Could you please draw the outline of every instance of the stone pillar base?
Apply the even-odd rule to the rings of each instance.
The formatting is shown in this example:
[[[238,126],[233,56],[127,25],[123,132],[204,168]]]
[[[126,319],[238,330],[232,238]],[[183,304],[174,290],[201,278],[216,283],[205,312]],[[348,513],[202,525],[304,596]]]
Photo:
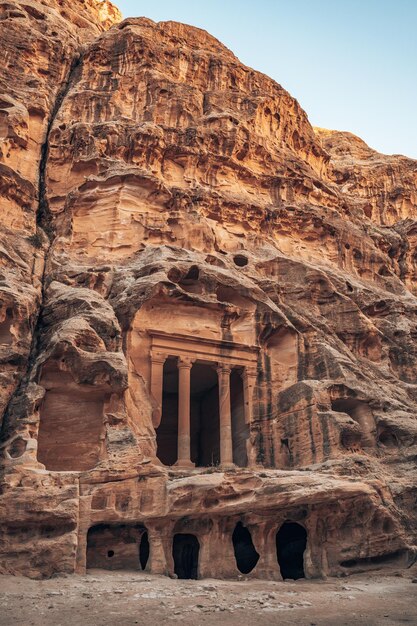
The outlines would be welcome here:
[[[195,468],[195,463],[189,460],[178,460],[174,465],[173,467],[180,468]]]
[[[225,470],[234,469],[237,467],[234,463],[230,462],[226,463],[221,463],[219,467],[221,470]]]

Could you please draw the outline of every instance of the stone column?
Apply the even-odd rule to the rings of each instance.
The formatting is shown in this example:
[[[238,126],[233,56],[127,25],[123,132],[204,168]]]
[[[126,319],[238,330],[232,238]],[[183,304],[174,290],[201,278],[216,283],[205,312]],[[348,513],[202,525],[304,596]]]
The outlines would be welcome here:
[[[219,388],[219,402],[220,424],[220,462],[223,467],[234,467],[233,460],[232,424],[231,417],[230,379],[231,367],[220,363],[217,368]]]
[[[168,521],[164,527],[151,522],[146,523],[150,548],[150,552],[148,562],[146,569],[150,573],[156,575],[168,575],[170,572],[170,568],[166,556],[166,551],[163,544],[167,543],[166,536],[169,532],[171,535],[173,526],[172,522]]]
[[[257,376],[257,371],[255,367],[245,367],[242,373],[244,400],[245,423],[249,425],[253,420],[253,397]]]
[[[178,417],[178,458],[176,465],[180,467],[194,467],[195,464],[191,462],[190,453],[191,453],[190,446],[191,441],[190,434],[190,374],[193,361],[185,356],[178,359],[179,379]]]
[[[163,367],[166,359],[166,355],[162,353],[157,352],[151,354],[151,393],[155,402],[152,414],[152,420],[154,428],[158,428],[160,424],[162,415],[163,380]]]

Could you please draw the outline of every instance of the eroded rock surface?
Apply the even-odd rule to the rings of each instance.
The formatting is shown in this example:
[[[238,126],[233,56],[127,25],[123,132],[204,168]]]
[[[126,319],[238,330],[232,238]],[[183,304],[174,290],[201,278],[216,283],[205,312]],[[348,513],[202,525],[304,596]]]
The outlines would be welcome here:
[[[218,41],[200,29],[171,22],[157,24],[145,18],[124,20],[108,2],[34,2],[0,3],[8,59],[0,75],[1,164],[3,217],[0,333],[3,369],[2,486],[0,501],[5,513],[0,542],[1,572],[45,576],[58,572],[84,572],[86,567],[136,568],[183,577],[235,577],[240,571],[258,578],[318,577],[413,561],[416,540],[416,473],[417,433],[416,162],[404,157],[379,155],[351,134],[313,129],[300,105],[277,83],[244,65]]]

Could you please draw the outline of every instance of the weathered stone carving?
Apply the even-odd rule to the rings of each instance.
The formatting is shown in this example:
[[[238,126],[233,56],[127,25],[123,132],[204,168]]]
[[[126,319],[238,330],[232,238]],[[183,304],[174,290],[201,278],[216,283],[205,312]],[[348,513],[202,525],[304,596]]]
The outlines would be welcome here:
[[[413,558],[417,536],[415,458],[417,446],[416,239],[416,161],[376,153],[351,134],[313,129],[299,104],[273,80],[242,65],[232,53],[204,31],[172,22],[156,24],[144,18],[121,21],[118,11],[107,1],[0,3],[0,31],[8,59],[0,71],[0,192],[4,215],[1,227],[0,343],[2,386],[0,571],[37,577],[98,567],[113,569],[129,567],[182,577],[234,577],[240,574],[275,579],[335,575],[392,563],[407,564]]]

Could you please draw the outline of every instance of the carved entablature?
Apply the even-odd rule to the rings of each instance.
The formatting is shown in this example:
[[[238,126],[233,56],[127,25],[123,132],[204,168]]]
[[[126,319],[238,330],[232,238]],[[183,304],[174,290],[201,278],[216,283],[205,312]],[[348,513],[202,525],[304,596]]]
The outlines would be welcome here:
[[[148,332],[151,337],[151,356],[152,360],[162,356],[189,357],[195,361],[199,361],[207,363],[226,363],[231,367],[248,367],[256,370],[257,362],[259,351],[259,347],[242,344],[233,342],[186,335],[149,330]]]

